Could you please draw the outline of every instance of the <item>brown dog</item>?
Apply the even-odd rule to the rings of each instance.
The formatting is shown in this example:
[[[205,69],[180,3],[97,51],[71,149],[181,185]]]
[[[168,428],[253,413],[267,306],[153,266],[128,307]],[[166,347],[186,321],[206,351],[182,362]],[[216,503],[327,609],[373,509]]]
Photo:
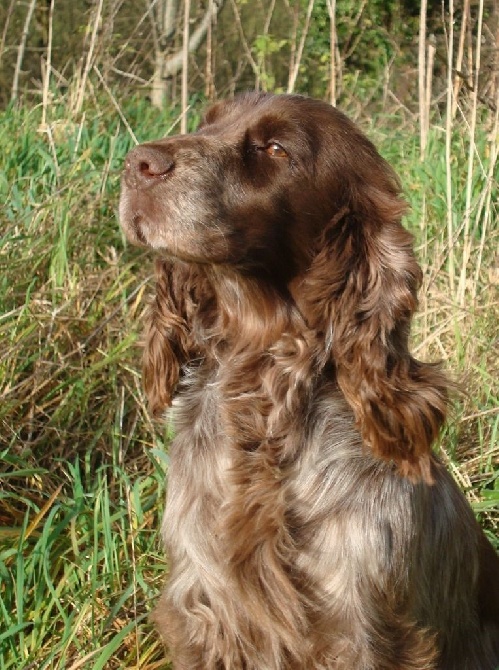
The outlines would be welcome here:
[[[212,107],[197,133],[140,145],[127,156],[120,207],[121,222],[129,240],[158,250],[156,296],[149,312],[144,359],[144,382],[152,410],[159,415],[178,394],[163,533],[171,564],[168,586],[157,610],[158,626],[170,646],[176,670],[494,670],[499,664],[499,562],[458,488],[430,450],[446,416],[447,382],[437,367],[415,360],[408,351],[408,338],[420,277],[410,236],[400,224],[405,208],[396,176],[373,146],[345,116],[325,103],[297,96],[250,94]]]

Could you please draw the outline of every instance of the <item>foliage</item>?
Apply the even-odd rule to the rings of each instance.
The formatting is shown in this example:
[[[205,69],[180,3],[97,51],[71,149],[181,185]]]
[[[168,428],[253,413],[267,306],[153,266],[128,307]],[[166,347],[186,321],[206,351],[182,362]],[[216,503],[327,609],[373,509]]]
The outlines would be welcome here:
[[[385,69],[396,60],[399,67],[407,57],[403,52],[414,47],[418,29],[415,19],[406,14],[401,3],[390,0],[375,0],[371,2],[361,3],[351,0],[338,0],[336,7],[337,47],[342,69],[351,74],[358,73],[372,86],[375,81],[383,82]],[[307,39],[306,56],[302,67],[301,86],[305,86],[304,92],[313,95],[320,95],[328,83],[330,76],[330,49],[328,0],[319,0],[314,4],[313,19]]]

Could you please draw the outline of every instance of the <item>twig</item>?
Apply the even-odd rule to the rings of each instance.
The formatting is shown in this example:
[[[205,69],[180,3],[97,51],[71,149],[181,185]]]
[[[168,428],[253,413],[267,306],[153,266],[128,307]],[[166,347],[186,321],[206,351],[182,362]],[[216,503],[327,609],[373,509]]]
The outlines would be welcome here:
[[[122,111],[115,97],[112,92],[109,88],[101,74],[96,64],[93,68],[97,75],[106,92],[110,98],[112,103],[120,117],[130,135],[135,143],[138,144],[138,141],[132,129]]]
[[[241,20],[237,6],[234,0],[230,0],[236,22],[236,24],[241,40],[242,45],[249,63],[251,66],[256,78],[255,85],[255,90],[259,90],[259,70],[258,65],[254,59],[246,39],[242,25]]]
[[[49,19],[48,24],[49,28],[48,33],[48,40],[46,53],[45,70],[45,75],[43,79],[42,115],[42,119],[41,123],[42,127],[46,127],[49,91],[50,83],[50,78],[52,66],[52,50],[53,28],[53,18],[54,4],[55,0],[50,0],[49,15]]]
[[[189,30],[190,8],[190,0],[184,0],[184,15],[183,34],[182,57],[181,97],[182,118],[181,119],[181,133],[184,134],[187,132],[187,119],[188,97],[188,71],[189,49]]]
[[[17,3],[17,0],[11,0],[7,13],[5,17],[5,22],[2,34],[2,37],[0,41],[0,67],[2,60],[5,50],[5,46],[6,38],[11,17],[13,13],[14,8]]]
[[[312,12],[316,0],[309,0],[305,24],[302,33],[295,62],[289,77],[287,92],[292,93],[293,92],[301,63],[306,38],[308,34]]]
[[[455,70],[455,76],[453,92],[453,97],[452,116],[454,119],[457,109],[457,103],[459,90],[462,80],[459,76],[462,66],[464,51],[464,46],[470,7],[470,0],[464,0],[464,4],[462,16],[461,30],[460,35]]]
[[[330,20],[330,101],[333,106],[335,106],[337,102],[337,90],[336,57],[337,40],[336,21],[336,0],[327,0],[328,11]]]
[[[83,101],[85,93],[87,79],[93,65],[93,58],[97,37],[98,29],[102,14],[103,0],[97,0],[98,3],[94,22],[91,40],[80,85],[77,100],[74,111],[78,115],[83,105]]]
[[[19,46],[13,80],[11,96],[11,101],[16,101],[18,97],[19,78],[25,51],[27,38],[29,30],[29,28],[36,5],[36,0],[31,0],[25,20],[21,40]]]
[[[211,20],[208,26],[206,41],[205,79],[205,95],[208,100],[213,97],[214,88],[213,59],[214,52],[213,47],[213,22],[215,21]],[[208,10],[211,16],[212,15],[213,9],[213,0],[209,0],[208,5]]]
[[[471,252],[472,240],[470,235],[471,205],[475,148],[475,137],[477,113],[477,95],[479,80],[481,53],[481,45],[484,5],[482,0],[479,1],[479,12],[477,32],[475,62],[475,75],[474,90],[471,94],[472,98],[471,120],[469,134],[468,166],[467,171],[466,194],[466,201],[464,217],[463,244],[463,256],[457,296],[457,303],[463,307],[465,298],[467,278],[467,268]]]
[[[426,29],[427,7],[427,0],[421,0],[419,36],[418,61],[418,81],[420,128],[420,158],[424,161],[427,140],[428,128],[427,118],[428,110],[426,104],[425,86],[426,66],[425,57],[426,59]]]
[[[491,139],[490,158],[486,189],[486,212],[483,221],[479,248],[476,261],[474,282],[475,290],[478,284],[484,250],[487,238],[488,226],[491,216],[490,212],[492,188],[499,151],[499,104],[496,108],[494,126],[491,135]]]
[[[446,116],[446,141],[445,145],[446,167],[446,194],[447,216],[447,240],[449,253],[448,260],[449,287],[451,294],[454,295],[455,281],[455,268],[454,247],[453,224],[453,203],[451,159],[452,149],[452,107],[453,99],[452,76],[453,71],[454,13],[454,9],[453,0],[449,0],[449,22],[447,72],[447,93]]]

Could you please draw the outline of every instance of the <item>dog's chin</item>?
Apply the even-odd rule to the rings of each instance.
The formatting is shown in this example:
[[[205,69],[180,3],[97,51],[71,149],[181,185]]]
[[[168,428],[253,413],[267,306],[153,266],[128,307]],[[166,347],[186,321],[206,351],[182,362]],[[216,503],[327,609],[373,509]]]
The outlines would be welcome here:
[[[158,249],[164,246],[163,236],[160,231],[166,226],[160,226],[156,220],[158,214],[148,210],[147,203],[144,203],[139,193],[131,189],[123,188],[119,205],[119,221],[127,239],[131,244],[152,249]]]
[[[194,245],[183,245],[179,235],[166,235],[160,227],[138,213],[128,216],[120,216],[120,223],[126,238],[130,244],[155,251],[172,260],[203,265],[218,265],[231,264],[224,253],[220,253],[215,244],[196,245],[200,248],[192,248]]]
[[[132,245],[158,250],[163,250],[175,255],[175,245],[173,240],[165,239],[165,235],[162,229],[166,228],[165,224],[161,225],[154,221],[139,207],[135,206],[135,203],[126,197],[122,197],[119,208],[119,219],[121,227],[124,232],[127,239]]]
[[[149,225],[145,222],[143,217],[138,213],[133,214],[120,206],[120,212],[119,221],[126,238],[132,245],[141,247],[152,248],[149,229]]]

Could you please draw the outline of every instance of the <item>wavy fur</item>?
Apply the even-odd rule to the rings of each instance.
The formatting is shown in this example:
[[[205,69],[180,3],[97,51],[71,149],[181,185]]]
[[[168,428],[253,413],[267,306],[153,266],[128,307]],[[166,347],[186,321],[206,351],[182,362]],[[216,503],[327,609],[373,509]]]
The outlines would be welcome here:
[[[171,447],[167,505],[162,531],[170,562],[168,583],[154,616],[170,648],[175,670],[492,670],[499,664],[499,562],[457,486],[431,452],[447,411],[448,382],[438,366],[418,361],[410,353],[408,342],[421,276],[409,234],[400,224],[406,208],[396,176],[372,145],[348,119],[327,104],[297,96],[251,94],[213,106],[196,133],[138,146],[127,157],[120,208],[122,225],[131,241],[157,249],[156,294],[149,310],[144,349],[144,384],[153,414],[160,415],[177,397],[172,410],[176,433]]]

